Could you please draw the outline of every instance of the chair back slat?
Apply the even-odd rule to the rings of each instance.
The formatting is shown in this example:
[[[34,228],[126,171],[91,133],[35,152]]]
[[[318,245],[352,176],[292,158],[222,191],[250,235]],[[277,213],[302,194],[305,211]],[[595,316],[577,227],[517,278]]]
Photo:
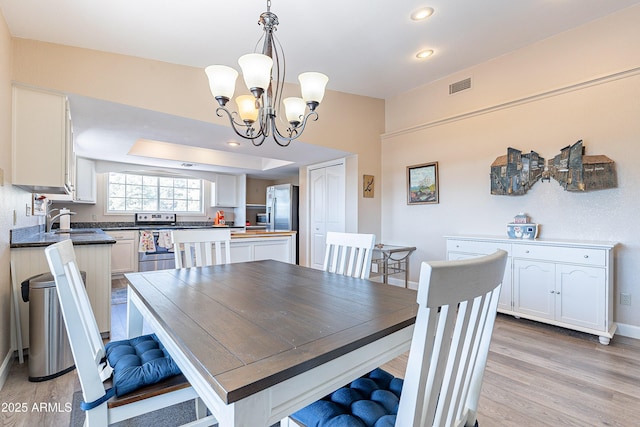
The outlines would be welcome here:
[[[475,418],[482,380],[488,352],[507,255],[505,251],[482,257],[458,261],[422,262],[417,298],[419,307],[396,424],[409,427],[427,426],[462,426]]]
[[[230,263],[230,229],[219,229],[208,229],[176,230],[172,231],[172,239],[174,247],[175,268],[185,268]]]
[[[66,240],[49,246],[45,250],[45,255],[56,284],[58,297],[75,363],[82,388],[84,400],[88,402],[93,401],[106,394],[101,376],[103,366],[100,362],[105,354],[105,350],[81,275],[78,268],[71,240]]]
[[[323,269],[328,272],[355,277],[368,278],[370,273],[372,252],[375,242],[375,234],[369,234],[343,233],[335,232],[327,232],[324,264]]]

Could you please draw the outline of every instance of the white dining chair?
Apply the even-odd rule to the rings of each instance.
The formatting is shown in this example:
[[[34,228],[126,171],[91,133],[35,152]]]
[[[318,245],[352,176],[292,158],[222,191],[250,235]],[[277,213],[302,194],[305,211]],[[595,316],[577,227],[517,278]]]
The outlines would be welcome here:
[[[175,268],[182,268],[197,267],[220,264],[226,264],[230,263],[230,240],[231,236],[230,229],[226,228],[209,229],[172,230],[172,239],[174,246]]]
[[[326,238],[326,246],[323,270],[328,272],[367,279],[370,273],[371,267],[372,252],[375,242],[375,234],[365,234],[334,232],[328,232]]]
[[[282,425],[309,426],[324,425],[357,427],[362,426],[391,427],[420,427],[429,426],[446,427],[477,426],[476,413],[497,307],[507,255],[505,251],[500,250],[492,255],[457,261],[422,262],[417,297],[419,306],[404,381],[378,368],[341,389],[293,414],[289,419],[283,420]]]
[[[214,416],[206,416],[206,408],[198,396],[154,335],[146,335],[129,340],[115,341],[104,346],[76,260],[71,240],[65,240],[45,248],[45,255],[56,284],[58,297],[82,391],[83,401],[79,407],[85,411],[85,427],[106,426],[189,400],[194,400],[197,420],[189,426],[208,426],[217,424]]]

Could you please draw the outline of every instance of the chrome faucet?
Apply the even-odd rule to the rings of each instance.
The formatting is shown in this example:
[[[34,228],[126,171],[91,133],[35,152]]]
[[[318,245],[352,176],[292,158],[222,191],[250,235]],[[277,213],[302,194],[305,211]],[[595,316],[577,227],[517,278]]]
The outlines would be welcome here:
[[[52,217],[51,218],[51,213],[54,211],[60,211],[60,209],[56,208],[49,210],[46,217],[46,230],[47,232],[51,232],[52,227],[55,221],[61,217],[61,216],[68,215],[74,215],[77,213],[73,212],[68,212],[60,213]]]

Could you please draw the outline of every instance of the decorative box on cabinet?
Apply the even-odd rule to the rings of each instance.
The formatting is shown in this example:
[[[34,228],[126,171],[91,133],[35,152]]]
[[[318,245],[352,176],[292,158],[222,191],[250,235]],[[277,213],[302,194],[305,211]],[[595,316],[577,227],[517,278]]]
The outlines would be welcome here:
[[[602,344],[608,344],[617,327],[613,320],[613,250],[616,244],[609,242],[558,241],[546,240],[521,240],[484,237],[447,236],[447,259],[461,259],[491,253],[498,249],[506,250],[509,255],[498,311],[512,315],[598,335]]]

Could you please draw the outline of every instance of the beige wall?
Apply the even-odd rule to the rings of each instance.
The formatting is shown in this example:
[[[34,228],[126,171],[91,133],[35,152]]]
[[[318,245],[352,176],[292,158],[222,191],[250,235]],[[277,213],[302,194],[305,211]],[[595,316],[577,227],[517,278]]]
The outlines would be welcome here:
[[[97,98],[227,126],[225,119],[216,118],[215,113],[216,104],[210,94],[204,71],[199,69],[137,58],[22,39],[14,39],[14,56],[13,77],[16,81],[59,91]],[[319,109],[320,119],[306,127],[304,138],[305,142],[353,153],[347,166],[347,186],[346,214],[350,231],[373,233],[379,236],[381,232],[380,224],[381,200],[379,191],[374,198],[363,199],[361,188],[362,175],[366,174],[381,177],[380,135],[384,132],[384,100],[346,94],[328,90]],[[304,236],[308,231],[305,223],[307,203],[301,203],[300,212],[301,254],[305,254],[303,246],[307,244]],[[301,200],[306,200],[306,186],[300,181]],[[288,84],[285,91],[298,90]]]
[[[5,370],[6,364],[10,361],[11,335],[10,318],[11,296],[10,276],[9,272],[10,254],[9,244],[10,228],[21,227],[37,224],[36,218],[26,216],[26,205],[30,203],[30,194],[11,185],[11,98],[11,66],[12,62],[11,45],[11,38],[3,15],[0,12],[0,154],[0,167],[2,178],[0,178],[0,388],[4,381],[2,374]],[[14,210],[16,217],[16,222],[14,226]]]
[[[614,318],[635,335],[640,331],[640,235],[634,228],[639,210],[640,165],[640,49],[640,7],[634,7],[617,14],[570,31],[389,100],[386,109],[387,131],[382,144],[383,181],[382,236],[385,242],[415,245],[418,249],[412,258],[411,280],[417,281],[419,260],[445,258],[445,235],[472,234],[505,236],[505,225],[519,212],[527,212],[541,227],[541,238],[618,241],[620,245],[616,252]],[[581,139],[585,142],[586,154],[605,154],[615,161],[619,186],[615,189],[578,193],[566,192],[554,181],[537,184],[524,196],[491,196],[489,178],[490,164],[510,146],[525,151],[534,150],[547,159],[556,155],[560,149]],[[440,204],[408,206],[406,202],[406,166],[431,161],[439,161]],[[472,76],[473,89],[448,96],[448,84]],[[633,294],[631,306],[619,306],[619,292]]]
[[[216,104],[210,94],[203,69],[182,66],[137,58],[22,39],[15,39],[13,78],[17,81],[50,89],[83,95],[227,126],[225,120],[215,116]],[[328,90],[319,109],[320,119],[309,125],[305,131],[305,142],[351,152],[358,155],[357,169],[354,174],[380,175],[380,151],[379,136],[384,130],[384,100],[346,94]],[[347,216],[358,218],[359,231],[380,234],[380,198],[364,199],[360,195],[356,201],[350,201],[355,207]],[[296,89],[287,85],[286,91]]]

